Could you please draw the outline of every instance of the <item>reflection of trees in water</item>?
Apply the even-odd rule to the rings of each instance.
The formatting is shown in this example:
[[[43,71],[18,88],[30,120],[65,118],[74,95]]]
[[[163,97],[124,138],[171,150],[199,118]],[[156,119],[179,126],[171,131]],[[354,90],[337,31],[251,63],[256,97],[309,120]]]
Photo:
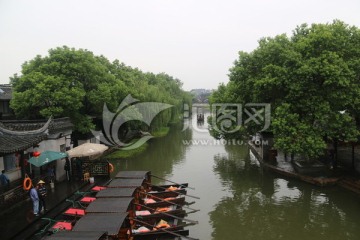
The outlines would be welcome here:
[[[172,172],[172,166],[178,164],[184,159],[184,155],[187,147],[184,143],[183,145],[183,140],[192,140],[192,132],[190,128],[184,131],[180,131],[182,130],[181,126],[176,125],[171,128],[169,134],[166,136],[161,138],[151,139],[147,150],[137,156],[130,158],[126,160],[120,160],[119,162],[121,170],[151,170],[153,175],[163,176],[167,174]],[[120,165],[125,165],[125,169]]]
[[[339,196],[341,194],[328,190],[320,191],[310,185],[297,182],[293,183],[267,172],[263,172],[258,166],[251,164],[247,155],[248,151],[239,147],[225,147],[229,155],[215,156],[214,172],[220,176],[224,185],[233,196],[224,197],[210,213],[210,220],[214,230],[212,236],[214,240],[255,239],[359,239],[360,233],[360,226],[359,207],[354,199],[344,204],[339,204],[331,200],[333,195]],[[354,206],[349,208],[348,204]]]

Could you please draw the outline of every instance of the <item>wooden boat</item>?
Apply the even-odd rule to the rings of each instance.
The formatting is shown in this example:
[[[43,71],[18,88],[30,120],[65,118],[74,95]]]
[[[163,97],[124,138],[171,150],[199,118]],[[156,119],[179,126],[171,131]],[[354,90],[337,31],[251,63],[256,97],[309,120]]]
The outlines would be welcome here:
[[[137,207],[141,207],[139,209],[135,211],[135,215],[136,219],[152,224],[162,219],[166,220],[170,220],[176,218],[184,218],[186,215],[186,211],[184,210],[179,206],[172,205],[167,207],[152,209],[142,205],[137,205]]]
[[[180,184],[176,184],[162,185],[151,185],[151,190],[154,191],[164,191],[164,189],[167,189],[171,187],[182,188],[186,188],[188,187],[188,183],[184,183]]]
[[[151,185],[150,189],[146,191],[148,193],[160,198],[163,198],[176,197],[180,195],[186,195],[187,193],[186,187],[188,186],[188,183],[186,183],[179,185],[180,184],[172,185]]]
[[[151,196],[151,198],[147,198],[143,199],[143,205],[148,206],[146,207],[152,208],[165,207],[173,205],[179,205],[181,206],[185,204],[185,197],[181,196],[175,197],[166,198],[162,199],[163,198],[158,198],[155,196]]]
[[[70,222],[59,222],[55,224],[54,228],[52,228],[51,235],[44,238],[46,240],[66,240],[70,239],[83,240],[106,240],[110,239],[115,240],[129,240],[166,239],[173,239],[176,237],[189,235],[189,230],[184,230],[184,226],[176,221],[178,220],[169,221],[169,227],[161,229],[153,228],[153,225],[139,223],[136,225],[136,229],[141,229],[146,225],[149,231],[145,232],[137,232],[137,230],[132,230],[131,221],[128,217],[127,213],[89,213],[81,218],[74,224]]]
[[[187,183],[181,184],[163,185],[155,186],[151,185],[151,175],[149,171],[122,171],[117,174],[117,178],[110,181],[106,186],[92,187],[92,196],[86,196],[81,199],[81,203],[87,208],[83,209],[73,207],[66,210],[61,216],[69,216],[73,218],[73,221],[66,221],[60,220],[52,227],[50,239],[73,239],[101,240],[105,239],[128,240],[139,239],[137,240],[154,239],[172,239],[181,236],[188,236],[189,232],[183,228],[197,223],[183,217],[187,214],[181,207],[185,202],[185,197],[181,197],[177,194],[168,199],[169,195],[160,195],[163,192],[174,192],[163,190],[170,187],[180,187],[180,193],[186,193]],[[146,216],[136,216],[137,212],[144,210],[134,208],[140,204],[136,201],[142,201],[139,194],[145,189],[160,193],[158,195],[149,193],[145,194],[154,198],[154,202],[144,204],[145,208],[151,213]],[[153,228],[162,220],[168,221],[171,225],[163,229],[161,227]],[[140,227],[148,227],[150,231],[144,232],[135,231]],[[170,207],[164,212],[159,211],[159,207]],[[191,222],[191,224],[181,224],[181,220]],[[67,230],[70,232],[61,231],[62,230]]]
[[[153,239],[166,236],[168,240],[169,237],[181,235],[188,235],[188,231],[184,230],[184,225],[179,224],[179,220],[169,216],[167,216],[160,212],[158,214],[154,212],[152,216],[147,216],[144,220],[142,217],[139,224],[138,219],[132,217],[133,198],[100,198],[95,201],[91,202],[85,210],[85,213],[75,224],[70,222],[59,222],[52,230],[52,232],[56,232],[60,230],[75,231],[107,231],[107,236],[111,239],[126,240],[134,238],[137,239]],[[166,219],[170,225],[164,230],[151,228],[163,220],[161,219]],[[185,216],[185,211],[181,210],[181,208],[172,206],[168,210],[173,213],[177,211],[182,212]],[[148,228],[152,230],[146,232],[128,231],[135,229],[135,223],[137,228]],[[120,224],[120,222],[116,221],[117,225],[115,225],[110,221],[114,221],[114,216],[117,216],[120,220],[122,217],[125,223]],[[176,231],[175,235],[172,233],[168,233],[168,231]],[[127,218],[123,218],[124,214]],[[135,219],[133,221],[128,219]],[[157,225],[159,229],[161,226]]]
[[[177,235],[186,236],[190,233],[184,229],[184,226],[188,226],[190,224],[183,224],[176,219],[168,221],[161,220],[159,221],[155,224],[148,224],[142,221],[136,220],[134,221],[137,222],[137,226],[132,230],[132,238],[142,240],[147,239],[160,239],[165,237],[168,238],[168,237],[172,238]]]

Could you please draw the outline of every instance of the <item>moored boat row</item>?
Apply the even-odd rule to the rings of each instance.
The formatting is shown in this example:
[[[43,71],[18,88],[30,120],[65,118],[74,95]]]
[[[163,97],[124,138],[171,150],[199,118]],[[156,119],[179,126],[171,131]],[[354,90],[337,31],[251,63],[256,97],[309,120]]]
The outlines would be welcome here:
[[[105,186],[96,186],[92,188],[91,194],[80,199],[80,207],[72,207],[68,209],[63,213],[64,221],[58,221],[50,228],[49,235],[44,239],[106,239],[129,240],[137,239],[141,240],[150,239],[180,239],[179,237],[186,239],[194,239],[188,236],[190,232],[184,228],[198,222],[184,218],[187,214],[183,208],[187,208],[197,212],[197,210],[184,206],[188,183],[180,184],[156,186],[151,184],[151,173],[148,171],[121,171]]]

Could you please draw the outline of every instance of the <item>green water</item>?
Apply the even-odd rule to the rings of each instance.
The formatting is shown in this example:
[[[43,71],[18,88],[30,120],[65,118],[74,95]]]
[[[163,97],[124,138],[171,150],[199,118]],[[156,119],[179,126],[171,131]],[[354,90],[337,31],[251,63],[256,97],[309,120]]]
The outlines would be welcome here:
[[[187,218],[200,221],[198,225],[190,227],[190,236],[204,240],[245,240],[250,239],[255,240],[280,239],[303,240],[360,239],[360,197],[352,193],[337,187],[321,188],[297,181],[284,178],[262,169],[255,158],[251,155],[248,148],[241,142],[231,142],[227,144],[215,142],[206,130],[206,126],[195,126],[184,130],[175,127],[167,137],[151,140],[149,149],[139,156],[129,159],[115,162],[116,170],[151,170],[153,175],[179,182],[187,182],[196,190],[188,190],[188,194],[198,196],[200,200],[187,198],[187,201],[197,201],[189,207],[202,210],[191,214]],[[162,182],[154,177],[153,182]],[[194,141],[191,145],[188,141]]]

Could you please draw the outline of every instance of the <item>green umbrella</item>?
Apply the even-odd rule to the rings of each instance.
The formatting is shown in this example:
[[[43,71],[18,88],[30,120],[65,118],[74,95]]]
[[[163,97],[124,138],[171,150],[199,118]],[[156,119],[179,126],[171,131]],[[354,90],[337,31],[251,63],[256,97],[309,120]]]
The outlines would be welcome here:
[[[56,160],[64,158],[68,156],[68,154],[63,152],[47,151],[43,151],[45,152],[41,152],[41,154],[37,157],[31,157],[28,162],[38,167],[42,166]]]

